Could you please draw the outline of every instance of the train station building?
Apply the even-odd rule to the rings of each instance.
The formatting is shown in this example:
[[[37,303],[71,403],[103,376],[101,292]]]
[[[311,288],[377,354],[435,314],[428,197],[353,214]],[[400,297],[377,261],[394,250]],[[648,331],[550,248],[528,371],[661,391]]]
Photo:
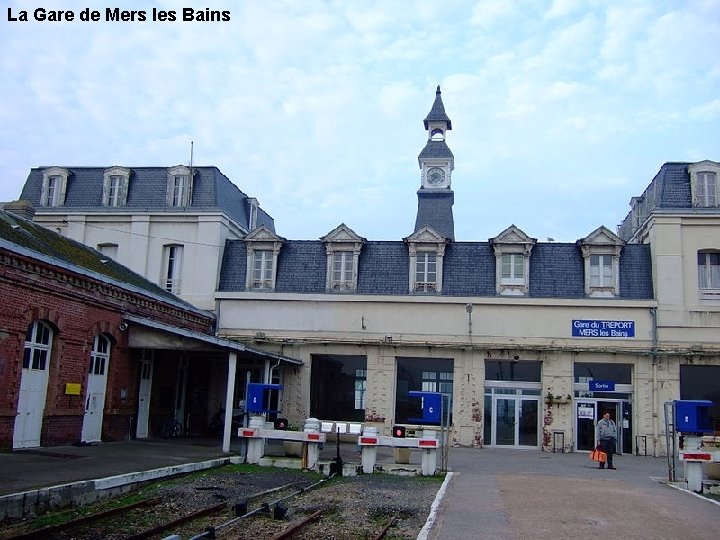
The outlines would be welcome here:
[[[493,237],[477,242],[455,238],[453,210],[455,189],[462,191],[463,178],[454,179],[455,157],[448,142],[452,126],[438,86],[429,114],[421,121],[428,140],[418,155],[419,179],[416,221],[408,224],[408,236],[389,241],[366,239],[361,229],[342,223],[319,239],[289,239],[276,232],[273,219],[215,168],[33,168],[21,196],[35,207],[34,221],[107,254],[195,307],[213,312],[213,336],[269,355],[258,362],[239,365],[235,374],[218,363],[203,385],[205,410],[197,415],[206,422],[232,386],[232,408],[243,413],[246,381],[282,384],[277,409],[297,427],[307,418],[373,423],[388,435],[392,426],[420,427],[409,391],[442,393],[452,445],[583,451],[594,448],[594,425],[607,409],[619,426],[619,452],[665,453],[664,403],[678,399],[710,399],[716,431],[720,424],[720,162],[664,163],[643,193],[631,199],[630,213],[615,230],[601,224],[574,242],[543,242],[510,223]],[[172,375],[174,402],[191,390]],[[194,367],[207,375],[214,365],[199,358]],[[139,345],[135,385],[139,388],[143,347]],[[176,355],[177,370],[183,370],[182,355]]]

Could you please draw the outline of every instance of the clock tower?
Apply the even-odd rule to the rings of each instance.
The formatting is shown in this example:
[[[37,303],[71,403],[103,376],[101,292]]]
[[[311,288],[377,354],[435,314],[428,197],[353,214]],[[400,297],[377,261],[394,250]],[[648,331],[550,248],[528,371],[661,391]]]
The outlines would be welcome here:
[[[447,239],[454,240],[454,226],[452,208],[454,201],[454,194],[451,188],[451,175],[454,168],[454,157],[445,141],[447,132],[452,129],[451,119],[446,115],[442,99],[439,85],[436,90],[435,100],[430,111],[424,120],[424,125],[429,139],[418,157],[418,162],[421,172],[421,186],[417,193],[418,197],[418,211],[416,220],[415,231],[425,226],[429,226]]]

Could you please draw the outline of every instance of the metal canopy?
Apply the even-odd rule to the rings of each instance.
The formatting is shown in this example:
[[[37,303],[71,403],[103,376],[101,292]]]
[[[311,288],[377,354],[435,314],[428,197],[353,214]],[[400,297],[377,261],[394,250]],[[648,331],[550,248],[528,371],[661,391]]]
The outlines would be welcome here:
[[[172,349],[190,351],[235,352],[243,353],[245,357],[253,357],[259,360],[272,359],[291,365],[302,366],[304,361],[282,355],[250,347],[242,343],[174,326],[129,314],[123,316],[123,322],[130,325],[128,329],[129,333],[128,345],[132,348],[161,349]]]

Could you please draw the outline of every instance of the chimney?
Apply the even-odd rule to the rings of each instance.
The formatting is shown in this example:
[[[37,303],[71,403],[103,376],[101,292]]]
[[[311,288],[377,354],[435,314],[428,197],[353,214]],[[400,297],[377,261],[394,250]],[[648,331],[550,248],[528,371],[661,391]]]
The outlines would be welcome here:
[[[21,199],[15,201],[4,203],[2,209],[9,213],[11,213],[22,218],[32,221],[35,213],[35,209],[30,201]]]

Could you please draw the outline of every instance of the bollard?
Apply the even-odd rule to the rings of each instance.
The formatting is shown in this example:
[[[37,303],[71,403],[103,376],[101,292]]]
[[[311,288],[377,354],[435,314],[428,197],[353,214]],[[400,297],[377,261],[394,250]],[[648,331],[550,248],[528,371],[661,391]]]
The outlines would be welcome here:
[[[418,442],[418,447],[423,449],[421,465],[422,463],[422,476],[430,476],[435,474],[437,467],[437,433],[433,430],[423,430],[421,438]]]
[[[319,441],[320,440],[314,441],[312,435],[319,434],[321,422],[315,418],[309,418],[305,420],[303,431],[308,434],[312,434],[307,436],[307,442],[304,443],[304,449],[302,458],[303,462],[302,467],[308,469],[314,469],[318,463],[320,454]]]
[[[361,448],[361,460],[363,473],[367,474],[371,474],[374,472],[374,468],[377,458],[378,431],[376,427],[366,426],[364,428],[363,433],[359,438],[359,444]]]
[[[258,437],[256,438],[249,438],[247,442],[247,463],[254,464],[258,464],[264,455],[264,444],[265,442],[263,438]],[[265,424],[265,420],[263,416],[255,415],[257,416],[251,416],[249,420],[249,428],[259,430],[264,428]]]

